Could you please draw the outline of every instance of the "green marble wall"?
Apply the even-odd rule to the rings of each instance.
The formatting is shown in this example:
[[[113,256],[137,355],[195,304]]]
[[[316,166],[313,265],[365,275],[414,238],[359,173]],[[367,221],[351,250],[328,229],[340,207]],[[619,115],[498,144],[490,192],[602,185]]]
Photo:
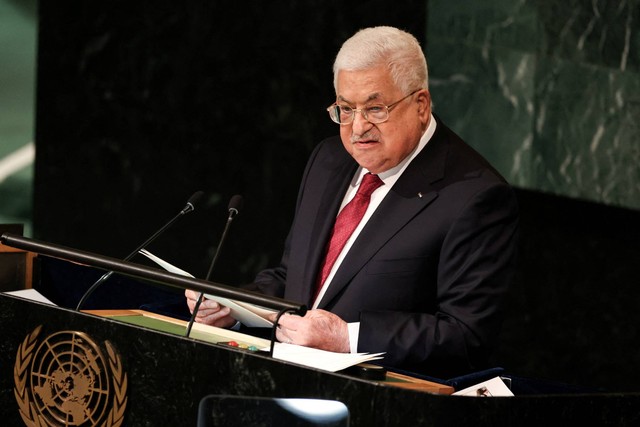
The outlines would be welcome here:
[[[510,1],[472,2],[456,0],[428,0],[427,49],[434,109],[447,123],[493,162],[511,183],[519,187],[622,207],[640,209],[640,20],[640,1],[578,1]]]
[[[37,0],[0,0],[0,224],[24,224],[24,234],[31,235],[31,221],[35,148],[33,131],[34,123],[35,70],[37,25]]]

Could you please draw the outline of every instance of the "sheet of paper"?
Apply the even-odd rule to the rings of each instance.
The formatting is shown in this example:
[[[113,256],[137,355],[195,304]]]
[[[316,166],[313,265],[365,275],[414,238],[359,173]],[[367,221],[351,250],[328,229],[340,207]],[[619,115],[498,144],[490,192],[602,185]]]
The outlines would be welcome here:
[[[268,318],[270,315],[279,313],[277,312],[279,311],[272,309],[240,301],[235,301],[238,305],[264,318]]]
[[[491,379],[453,393],[453,395],[479,397],[508,397],[515,396],[500,377],[495,377]]]
[[[274,347],[274,358],[314,368],[332,372],[336,372],[360,363],[381,359],[384,353],[338,353],[320,350],[312,348],[290,344],[280,343],[276,343]]]
[[[196,278],[194,276],[187,272],[173,265],[154,255],[145,249],[142,249],[138,252],[156,263],[163,268],[168,271],[172,273],[192,278]]]
[[[214,300],[230,309],[232,317],[239,321],[244,325],[250,327],[272,327],[273,323],[252,311],[252,307],[257,307],[250,304],[208,294],[203,295],[208,299]],[[259,306],[258,309],[262,312],[266,312],[270,310]],[[273,313],[278,313],[274,309],[269,311]]]
[[[251,304],[209,294],[204,294],[205,298],[214,300],[223,305],[230,308],[232,317],[239,321],[246,326],[251,327],[272,327],[273,323],[263,317],[270,313],[277,313],[277,311],[258,306]],[[138,252],[153,261],[166,270],[173,273],[193,278],[194,276],[187,272],[167,262],[144,249]]]
[[[34,301],[40,302],[52,305],[57,305],[45,297],[35,289],[24,289],[22,290],[12,291],[4,292],[4,293],[16,296]]]

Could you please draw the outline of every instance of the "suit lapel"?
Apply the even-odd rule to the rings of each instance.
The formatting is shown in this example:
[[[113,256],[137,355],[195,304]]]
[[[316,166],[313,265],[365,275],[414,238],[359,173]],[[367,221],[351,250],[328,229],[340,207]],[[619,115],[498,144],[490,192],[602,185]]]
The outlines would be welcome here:
[[[335,298],[340,294],[343,289],[377,252],[406,224],[428,206],[438,195],[436,183],[444,178],[444,168],[448,151],[448,145],[439,123],[436,132],[427,145],[409,165],[378,207],[354,243],[337,271],[318,308],[324,308]]]
[[[321,184],[323,188],[322,195],[314,201],[309,212],[314,214],[309,218],[314,218],[310,226],[311,231],[308,237],[308,248],[301,290],[303,294],[299,296],[301,301],[308,301],[315,289],[318,269],[323,259],[327,241],[335,221],[336,216],[342,200],[340,196],[345,194],[348,186],[357,168],[357,164],[352,161],[335,168],[328,169],[325,174],[325,178]]]
[[[351,280],[367,263],[403,226],[429,205],[437,196],[437,192],[431,192],[426,196],[407,199],[393,192],[389,192],[381,204],[361,232],[337,271],[318,308],[323,308],[334,298],[339,295],[342,290]]]

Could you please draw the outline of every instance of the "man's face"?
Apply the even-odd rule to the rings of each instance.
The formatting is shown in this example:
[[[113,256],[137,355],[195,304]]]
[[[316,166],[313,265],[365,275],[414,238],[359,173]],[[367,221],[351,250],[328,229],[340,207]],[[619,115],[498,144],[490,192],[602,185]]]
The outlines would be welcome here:
[[[356,112],[352,124],[340,125],[340,135],[344,146],[360,166],[375,174],[388,170],[399,164],[417,145],[428,124],[431,104],[428,90],[423,89],[405,99],[392,108],[387,121],[379,124],[373,124],[364,119],[361,113]],[[337,103],[359,109],[376,104],[389,105],[408,95],[395,86],[386,68],[381,66],[372,69],[353,71],[339,70],[337,81]]]

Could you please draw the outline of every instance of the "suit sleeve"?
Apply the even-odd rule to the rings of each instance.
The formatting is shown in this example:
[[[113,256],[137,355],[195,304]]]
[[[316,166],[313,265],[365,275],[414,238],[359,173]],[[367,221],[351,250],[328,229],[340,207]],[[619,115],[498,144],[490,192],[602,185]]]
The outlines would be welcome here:
[[[317,159],[319,151],[323,148],[323,144],[319,144],[313,151],[306,165],[298,192],[294,220],[285,241],[284,250],[280,262],[277,266],[260,271],[252,284],[244,286],[245,288],[261,292],[268,295],[281,298],[284,297],[287,280],[287,275],[292,235],[295,228],[295,223],[306,183],[308,179],[309,173],[313,166],[314,162]]]

